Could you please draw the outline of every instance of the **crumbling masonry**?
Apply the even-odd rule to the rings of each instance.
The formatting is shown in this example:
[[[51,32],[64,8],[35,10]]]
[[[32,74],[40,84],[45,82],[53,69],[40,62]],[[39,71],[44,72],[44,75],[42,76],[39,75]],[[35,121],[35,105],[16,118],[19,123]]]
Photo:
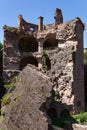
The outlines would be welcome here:
[[[32,24],[33,23],[28,23],[23,19],[22,15],[18,15],[18,28],[10,27],[5,25],[4,28],[4,41],[3,64],[4,74],[3,72],[4,82],[10,82],[11,78],[18,74],[28,63],[37,67],[39,72],[40,71],[46,73],[46,75],[50,77],[51,82],[53,83],[54,97],[54,101],[51,106],[51,107],[53,111],[53,106],[58,114],[56,115],[63,114],[66,110],[74,114],[84,110],[85,105],[84,102],[84,76],[83,55],[83,36],[84,26],[81,20],[77,17],[73,20],[63,23],[63,18],[61,10],[57,8],[55,11],[54,16],[54,23],[46,25],[43,24],[43,17],[40,16],[38,19],[38,25]],[[43,53],[45,54],[46,70],[43,70]],[[59,108],[59,103],[63,104]],[[51,109],[47,112],[50,113]]]

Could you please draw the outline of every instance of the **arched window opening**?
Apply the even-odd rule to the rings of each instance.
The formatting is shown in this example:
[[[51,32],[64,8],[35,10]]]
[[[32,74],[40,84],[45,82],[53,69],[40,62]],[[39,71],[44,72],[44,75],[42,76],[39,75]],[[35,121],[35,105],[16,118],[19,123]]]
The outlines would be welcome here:
[[[48,39],[44,42],[43,47],[43,49],[49,49],[47,50],[51,49],[55,49],[55,47],[58,47],[58,40],[56,39]]]
[[[30,27],[30,31],[34,32],[34,28]]]
[[[47,111],[47,115],[52,119],[57,118],[57,113],[55,108],[49,108]]]
[[[38,63],[36,59],[32,56],[31,57],[27,56],[29,57],[25,57],[21,59],[19,69],[22,70],[23,70],[26,65],[27,67],[27,64],[30,64],[35,66],[38,67]]]
[[[32,36],[25,36],[21,38],[18,43],[18,48],[20,51],[21,52],[33,52],[38,51],[38,44],[34,37]]]
[[[70,112],[66,109],[65,109],[61,111],[60,117],[63,117],[70,116]]]

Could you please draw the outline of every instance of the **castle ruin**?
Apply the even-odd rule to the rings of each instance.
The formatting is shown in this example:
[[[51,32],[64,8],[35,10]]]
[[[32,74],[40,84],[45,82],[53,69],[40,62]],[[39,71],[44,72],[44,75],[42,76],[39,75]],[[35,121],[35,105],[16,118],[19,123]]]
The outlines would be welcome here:
[[[60,108],[62,112],[61,114],[66,110],[73,114],[77,113],[84,110],[85,106],[84,99],[84,75],[83,54],[83,37],[84,25],[80,19],[80,18],[76,17],[76,18],[72,20],[67,22],[63,22],[63,18],[61,10],[57,8],[55,11],[54,16],[54,22],[51,24],[44,25],[43,22],[43,17],[40,16],[38,19],[38,25],[26,22],[23,18],[22,14],[18,16],[18,26],[17,28],[13,27],[6,26],[6,25],[3,27],[4,31],[4,41],[3,62],[3,72],[4,82],[7,83],[11,81],[12,77],[13,77],[19,74],[19,72],[23,70],[23,68],[29,64],[36,66],[37,69],[43,73],[47,73],[45,74],[50,77],[52,84],[53,82],[54,97],[54,101],[52,104],[51,108],[53,108],[53,105],[56,110],[58,115],[60,114]],[[43,70],[43,52],[45,56],[45,62],[46,70]],[[59,102],[60,103],[64,104],[59,107],[58,106]],[[50,111],[49,109],[48,114]],[[65,105],[65,110],[64,108]]]

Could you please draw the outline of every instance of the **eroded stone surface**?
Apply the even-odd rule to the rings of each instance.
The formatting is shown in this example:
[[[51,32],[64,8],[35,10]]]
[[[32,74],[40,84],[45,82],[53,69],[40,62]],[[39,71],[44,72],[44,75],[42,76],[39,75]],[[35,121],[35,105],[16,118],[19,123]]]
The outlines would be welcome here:
[[[18,80],[15,85],[16,86],[15,90],[11,93],[9,93],[11,101],[9,105],[5,108],[4,107],[4,105],[2,108],[3,113],[1,114],[4,114],[2,125],[2,129],[5,130],[25,130],[23,129],[30,130],[48,130],[48,120],[46,116],[46,112],[49,107],[49,105],[51,101],[51,97],[52,85],[50,81],[49,82],[49,77],[48,77],[40,72],[33,68],[33,69],[29,66],[28,65],[18,77]],[[3,107],[4,109],[3,111]]]

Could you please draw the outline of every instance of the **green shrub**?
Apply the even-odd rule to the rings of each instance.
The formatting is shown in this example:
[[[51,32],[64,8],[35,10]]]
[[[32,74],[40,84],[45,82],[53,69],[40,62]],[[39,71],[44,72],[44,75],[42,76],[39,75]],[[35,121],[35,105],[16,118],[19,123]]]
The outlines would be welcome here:
[[[4,87],[4,88],[8,90],[8,89],[13,88],[14,88],[14,85],[17,79],[17,77],[15,76],[10,83],[5,84]]]
[[[86,64],[87,66],[87,52],[85,52],[84,55],[84,64]]]
[[[47,53],[46,55],[46,50],[43,50],[42,55],[42,64],[43,70],[46,70],[44,71],[48,70],[48,67],[46,63],[46,59]]]
[[[7,83],[9,84],[5,84],[4,87],[5,88],[7,89],[12,88],[14,87],[14,83]]]
[[[77,122],[81,124],[85,122],[87,122],[87,112],[83,112],[85,113],[82,113],[72,116]]]
[[[2,105],[8,105],[11,101],[11,100],[8,94],[5,94],[2,98],[1,103],[2,101]]]

